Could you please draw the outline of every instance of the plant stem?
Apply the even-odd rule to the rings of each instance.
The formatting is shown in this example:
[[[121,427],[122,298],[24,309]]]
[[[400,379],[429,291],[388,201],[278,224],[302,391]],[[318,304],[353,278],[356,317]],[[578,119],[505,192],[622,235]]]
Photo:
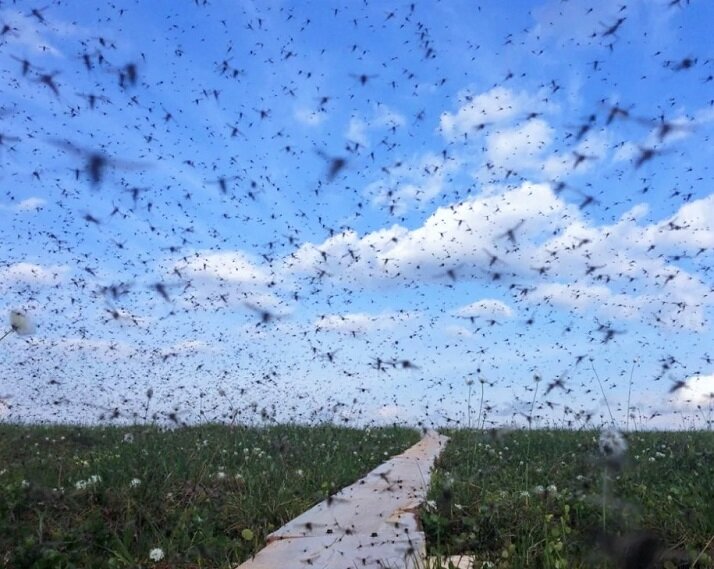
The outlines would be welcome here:
[[[626,431],[629,431],[630,406],[630,400],[632,384],[632,379],[637,362],[637,358],[633,362],[633,366],[631,372],[629,380],[628,397],[627,401],[626,418]]]
[[[536,381],[536,386],[534,390],[534,395],[531,406],[529,414],[528,429],[529,433],[528,434],[527,450],[526,457],[525,490],[528,490],[529,484],[529,462],[530,454],[531,432],[532,425],[533,419],[533,411],[537,395],[540,380],[538,378]]]
[[[610,407],[606,396],[604,390],[602,383],[594,367],[594,365],[591,361],[591,367],[597,380],[604,398],[613,426],[616,424],[615,420]]]
[[[607,484],[608,478],[608,473],[606,468],[603,474],[603,485],[602,508],[602,516],[603,532],[606,532],[606,504],[608,488]]]
[[[481,396],[479,410],[478,419],[480,420],[482,412],[483,405],[484,389],[484,383],[481,379],[480,381],[481,387]],[[483,430],[482,427],[481,430]]]
[[[468,416],[467,417],[467,426],[470,431],[471,427],[471,399],[472,387],[472,383],[468,383],[468,391],[467,412]]]
[[[14,330],[12,327],[10,330],[9,330],[0,337],[0,341],[4,340],[5,338],[11,334]]]

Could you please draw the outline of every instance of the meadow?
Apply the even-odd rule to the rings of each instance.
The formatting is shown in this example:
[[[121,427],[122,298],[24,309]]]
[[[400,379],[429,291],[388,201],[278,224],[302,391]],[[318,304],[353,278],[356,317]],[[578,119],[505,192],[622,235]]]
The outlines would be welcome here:
[[[419,440],[419,431],[401,428],[356,429],[332,426],[299,426],[247,427],[205,425],[169,430],[145,426],[118,427],[28,426],[2,424],[0,430],[0,568],[233,568],[263,547],[267,534]],[[428,568],[455,566],[435,559],[474,557],[475,568],[684,567],[712,567],[714,555],[714,432],[633,432],[626,435],[627,451],[617,464],[605,460],[599,447],[599,431],[459,429],[444,431],[451,439],[437,463],[427,501],[419,512],[431,557]]]
[[[157,569],[229,568],[243,561],[263,546],[267,535],[289,520],[416,442],[420,438],[419,431],[396,428],[354,429],[331,426],[304,427],[292,425],[258,428],[206,425],[170,430],[141,426],[123,427],[23,426],[0,424],[0,568],[128,568],[151,567]]]
[[[711,567],[714,556],[714,432],[633,432],[626,435],[627,450],[619,464],[608,464],[599,449],[599,431],[532,430],[506,431],[454,430],[446,433],[452,439],[438,461],[427,503],[420,512],[431,556],[443,558],[453,555],[452,566],[462,556],[474,556],[474,568],[516,567],[569,568],[590,567]],[[441,566],[450,567],[447,560]]]

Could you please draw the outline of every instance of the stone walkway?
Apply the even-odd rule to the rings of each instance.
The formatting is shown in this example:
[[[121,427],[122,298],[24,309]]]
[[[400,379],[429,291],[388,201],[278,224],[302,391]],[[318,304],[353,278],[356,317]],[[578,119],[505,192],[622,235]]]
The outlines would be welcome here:
[[[442,450],[448,438],[433,432],[428,432],[419,443],[381,465],[360,480],[302,514],[269,536],[268,545],[253,558],[240,565],[237,569],[308,569],[313,567],[321,569],[414,569],[423,567],[425,555],[425,541],[414,513],[425,499],[434,462]]]

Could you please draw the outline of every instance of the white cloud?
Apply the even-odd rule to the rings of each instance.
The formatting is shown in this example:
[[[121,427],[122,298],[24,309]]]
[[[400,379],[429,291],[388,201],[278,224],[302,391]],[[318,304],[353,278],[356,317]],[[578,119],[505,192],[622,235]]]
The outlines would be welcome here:
[[[443,328],[445,335],[458,338],[471,337],[475,334],[470,330],[463,326],[451,324],[447,325]]]
[[[345,136],[349,141],[358,143],[365,147],[369,147],[369,140],[367,134],[367,130],[368,126],[365,121],[357,117],[351,117]]]
[[[688,378],[685,387],[677,391],[677,396],[675,402],[676,406],[687,407],[694,407],[701,406],[707,409],[714,409],[714,374],[709,375],[699,375]]]
[[[46,200],[36,197],[32,197],[21,201],[16,204],[8,205],[0,204],[0,210],[6,210],[22,212],[36,211],[42,208],[46,204]]]
[[[300,123],[307,126],[318,126],[324,122],[327,117],[327,113],[301,107],[294,110],[293,117]]]
[[[49,286],[57,284],[62,281],[64,275],[68,269],[66,266],[43,266],[31,263],[23,262],[0,268],[0,286],[4,285],[7,286],[20,283],[24,284]]]
[[[17,204],[16,209],[19,211],[25,211],[36,210],[41,208],[46,204],[46,200],[36,197],[32,197],[27,199],[26,199]]]
[[[425,153],[401,164],[400,166],[390,168],[386,177],[367,186],[363,193],[372,197],[372,203],[377,206],[389,208],[391,214],[400,215],[409,210],[412,205],[425,203],[442,194],[454,173],[459,169],[460,165],[456,160],[450,159],[445,160],[442,156],[431,153]]]
[[[541,97],[523,92],[516,93],[506,87],[498,86],[486,92],[474,96],[466,92],[460,93],[459,99],[465,101],[455,113],[443,112],[440,119],[440,130],[443,136],[450,141],[472,132],[483,125],[491,125],[504,122],[529,113],[541,112],[550,106],[543,101]]]
[[[462,307],[453,312],[454,316],[467,317],[509,318],[513,315],[513,310],[503,302],[495,299],[483,299]]]
[[[48,31],[66,32],[66,28],[54,30],[54,27],[44,27],[33,19],[33,17],[13,10],[2,10],[2,21],[13,28],[13,32],[4,35],[3,39],[12,45],[21,46],[37,54],[50,55],[57,57],[62,57],[63,55],[60,50],[51,43],[45,36]]]
[[[377,131],[385,129],[395,129],[403,126],[407,123],[403,115],[384,104],[376,104],[373,109],[370,117],[351,116],[345,135],[346,139],[352,142],[356,142],[365,147],[370,147],[369,134],[370,131]]]
[[[247,254],[240,251],[225,251],[221,252],[207,251],[200,251],[181,260],[174,266],[183,274],[191,277],[209,279],[236,284],[264,285],[270,281],[270,274],[255,263]]]
[[[531,288],[533,301],[548,299],[551,305],[570,310],[587,311],[618,319],[646,317],[661,325],[701,329],[706,323],[706,308],[714,303],[710,288],[694,273],[668,255],[701,255],[697,262],[705,260],[714,246],[714,233],[709,220],[714,219],[714,195],[684,205],[673,216],[655,223],[641,223],[646,207],[636,206],[612,224],[595,225],[578,208],[555,195],[549,185],[524,183],[519,187],[469,198],[457,204],[439,208],[420,227],[410,231],[398,225],[359,237],[354,231],[343,232],[318,245],[306,243],[286,262],[285,269],[294,273],[322,274],[324,278],[364,286],[388,282],[447,282],[451,279],[475,279],[485,283],[497,278],[503,283],[512,282]]]
[[[545,121],[541,119],[534,119],[512,128],[496,131],[488,136],[486,145],[489,161],[496,167],[510,167],[517,171],[526,168],[532,168],[536,165],[541,163],[540,157],[552,142],[554,129]]]
[[[407,312],[390,312],[379,314],[356,313],[323,315],[314,322],[314,326],[320,330],[350,333],[356,333],[373,332],[379,330],[386,330],[393,329],[398,325],[412,318],[411,314]]]

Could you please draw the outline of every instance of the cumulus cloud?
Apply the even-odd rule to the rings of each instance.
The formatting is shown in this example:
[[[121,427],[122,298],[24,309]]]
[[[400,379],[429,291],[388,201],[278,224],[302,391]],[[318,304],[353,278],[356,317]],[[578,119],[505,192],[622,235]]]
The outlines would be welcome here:
[[[443,156],[428,152],[392,167],[388,168],[385,176],[367,186],[364,191],[365,195],[370,196],[373,204],[379,207],[388,209],[391,214],[400,215],[409,210],[412,205],[425,203],[442,194],[455,173],[459,170],[460,164],[457,160],[444,158]]]
[[[267,271],[259,266],[248,254],[240,251],[224,251],[220,252],[208,251],[200,251],[183,259],[174,265],[180,273],[192,278],[215,280],[235,284],[254,284],[263,285],[269,282],[271,277]]]
[[[705,408],[714,409],[714,374],[708,375],[697,375],[687,379],[685,387],[677,391],[675,405],[682,407],[695,407],[700,406]]]
[[[16,204],[8,205],[0,204],[0,210],[5,210],[21,212],[26,212],[37,211],[45,206],[47,200],[37,197],[31,197],[21,201]]]
[[[389,312],[378,314],[357,313],[335,314],[323,315],[314,322],[315,328],[319,330],[349,333],[355,334],[360,333],[373,332],[379,330],[390,330],[396,328],[399,324],[411,319],[413,315],[404,311],[398,312]]]
[[[55,285],[62,281],[64,275],[68,269],[66,266],[46,266],[25,262],[21,262],[2,267],[0,267],[0,286],[6,287],[19,284],[47,286]]]
[[[498,86],[477,95],[473,95],[468,92],[461,92],[458,99],[464,102],[455,113],[443,112],[440,118],[440,131],[446,139],[451,140],[462,137],[471,133],[485,125],[491,125],[505,122],[528,113],[540,112],[549,107],[538,94],[530,94],[524,91],[516,92],[502,86]]]
[[[518,187],[471,197],[459,203],[437,209],[420,227],[410,231],[398,224],[360,237],[354,230],[340,233],[320,244],[303,244],[285,263],[285,270],[367,287],[378,283],[445,282],[455,279],[472,279],[487,283],[496,280],[520,293],[529,292],[534,301],[547,300],[553,305],[564,309],[595,312],[613,318],[635,318],[645,307],[652,323],[700,328],[706,323],[706,308],[713,303],[710,287],[679,261],[681,256],[692,256],[693,262],[704,262],[714,245],[714,236],[708,220],[714,218],[714,196],[684,204],[674,215],[655,223],[641,223],[646,208],[636,206],[612,223],[599,225],[586,218],[578,208],[556,196],[548,184],[523,183]]]
[[[380,103],[373,106],[371,115],[355,115],[351,117],[345,134],[346,139],[353,143],[358,143],[365,147],[370,147],[369,133],[374,132],[382,131],[385,129],[395,130],[406,124],[406,119],[402,114],[386,105]]]
[[[50,22],[50,26],[43,26],[36,21],[32,16],[13,10],[3,10],[0,14],[2,14],[2,20],[13,29],[13,33],[4,34],[3,39],[9,44],[24,48],[36,54],[49,55],[57,57],[63,57],[62,52],[47,37],[47,30],[66,35],[68,32],[66,24],[59,22]]]
[[[553,140],[554,130],[547,122],[541,119],[534,119],[512,128],[497,131],[487,137],[487,155],[491,164],[497,167],[512,167],[518,170],[541,163],[540,157]]]
[[[469,318],[473,317],[502,318],[510,318],[513,314],[513,310],[502,301],[493,299],[483,299],[459,308],[452,313],[456,316]]]
[[[296,109],[293,114],[294,118],[300,123],[307,126],[318,126],[324,122],[327,117],[327,113],[301,107]]]
[[[278,296],[275,291],[279,284],[276,280],[270,264],[261,263],[247,253],[239,250],[226,251],[198,251],[174,263],[167,272],[171,276],[178,275],[183,279],[188,279],[191,284],[189,294],[183,296],[181,302],[195,309],[215,309],[226,306],[249,305],[258,310],[276,311],[280,306],[284,312],[284,303]]]
[[[368,126],[365,121],[357,117],[352,117],[349,122],[345,135],[348,140],[354,143],[355,142],[365,147],[369,147],[369,141],[367,133]]]

